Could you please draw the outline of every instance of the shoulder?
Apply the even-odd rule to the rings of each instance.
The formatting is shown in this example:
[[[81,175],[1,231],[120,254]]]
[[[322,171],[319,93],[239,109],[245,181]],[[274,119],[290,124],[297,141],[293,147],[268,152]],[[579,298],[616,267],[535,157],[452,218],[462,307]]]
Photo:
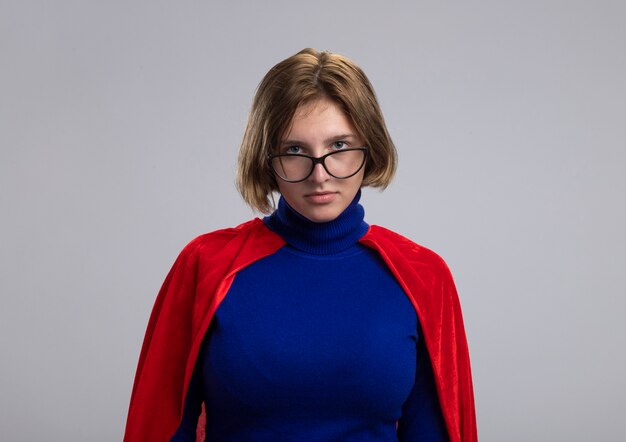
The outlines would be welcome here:
[[[394,262],[400,261],[412,267],[421,271],[429,271],[438,274],[449,274],[449,270],[448,266],[442,257],[432,250],[415,242],[400,234],[386,228],[373,224],[361,240],[361,242],[377,250],[387,260]]]
[[[265,226],[262,220],[255,218],[239,225],[235,227],[221,229],[203,234],[198,236],[189,242],[181,251],[179,258],[188,258],[215,257],[230,249],[235,245],[243,241],[252,240],[266,236],[272,233]]]

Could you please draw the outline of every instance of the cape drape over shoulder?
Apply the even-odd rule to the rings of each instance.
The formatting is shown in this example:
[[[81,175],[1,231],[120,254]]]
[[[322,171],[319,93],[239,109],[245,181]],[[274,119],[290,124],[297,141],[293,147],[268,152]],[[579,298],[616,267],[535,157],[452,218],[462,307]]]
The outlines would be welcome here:
[[[183,412],[186,393],[195,365],[200,346],[215,312],[227,293],[237,272],[256,261],[272,254],[285,244],[282,238],[268,229],[260,219],[254,219],[235,228],[221,230],[203,235],[190,242],[179,255],[158,294],[147,328],[139,360],[130,403],[124,440],[128,442],[148,441],[152,442],[169,441],[178,428]],[[469,356],[460,305],[452,277],[446,264],[438,255],[389,230],[372,225],[367,233],[360,239],[360,243],[379,252],[415,307],[432,364],[438,395],[450,440],[454,442],[475,442],[477,437],[473,392]],[[205,419],[201,416],[199,427],[203,426]]]

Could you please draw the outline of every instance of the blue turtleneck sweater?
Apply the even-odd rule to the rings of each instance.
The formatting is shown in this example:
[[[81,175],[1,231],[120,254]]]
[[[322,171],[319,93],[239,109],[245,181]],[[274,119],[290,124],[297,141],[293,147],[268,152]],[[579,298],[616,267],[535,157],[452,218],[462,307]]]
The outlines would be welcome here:
[[[205,401],[207,412],[206,441],[438,441],[447,439],[427,352],[420,336],[417,316],[409,300],[377,253],[357,243],[367,230],[359,195],[336,220],[326,223],[314,223],[297,213],[281,197],[277,210],[263,221],[288,243],[272,255],[258,261],[238,273],[226,297],[216,312],[202,346],[187,397],[183,420],[173,441],[195,440],[195,429],[201,402]]]

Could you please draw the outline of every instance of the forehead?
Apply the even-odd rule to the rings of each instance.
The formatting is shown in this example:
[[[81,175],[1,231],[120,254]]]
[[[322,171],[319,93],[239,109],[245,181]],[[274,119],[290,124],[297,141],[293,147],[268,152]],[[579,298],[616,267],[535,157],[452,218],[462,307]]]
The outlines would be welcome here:
[[[324,132],[326,136],[328,133],[338,131],[342,133],[352,134],[356,134],[355,128],[349,117],[345,112],[340,103],[328,98],[322,98],[301,104],[296,110],[283,138],[288,138],[294,135],[300,134],[303,136],[317,134]]]

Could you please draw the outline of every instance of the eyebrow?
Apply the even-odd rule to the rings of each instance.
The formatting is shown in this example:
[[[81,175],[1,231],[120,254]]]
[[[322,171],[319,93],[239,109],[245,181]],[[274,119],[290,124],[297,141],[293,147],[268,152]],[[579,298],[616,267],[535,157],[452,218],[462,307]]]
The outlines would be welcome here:
[[[334,142],[348,139],[352,140],[357,137],[353,134],[350,133],[346,134],[342,134],[333,136],[322,141],[326,144]],[[293,145],[306,146],[308,143],[299,140],[293,139],[282,140],[281,144],[282,146],[287,145]]]

